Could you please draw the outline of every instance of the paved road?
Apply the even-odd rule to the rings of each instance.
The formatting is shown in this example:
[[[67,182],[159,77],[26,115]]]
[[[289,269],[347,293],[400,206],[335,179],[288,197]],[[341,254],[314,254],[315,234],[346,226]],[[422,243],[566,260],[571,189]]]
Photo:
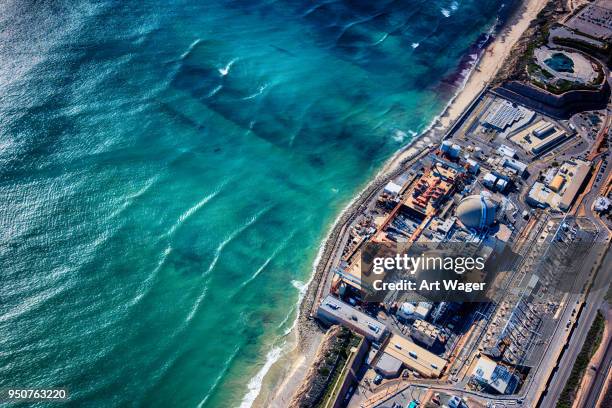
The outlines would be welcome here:
[[[607,348],[605,355],[598,367],[596,369],[595,377],[586,397],[582,405],[583,408],[595,407],[609,373],[612,368],[612,342],[609,342]],[[601,309],[604,309],[604,313],[609,314],[609,308],[607,304]]]
[[[418,395],[418,390],[430,389],[456,395],[467,396],[482,404],[493,401],[499,406],[508,406],[519,405],[533,407],[537,406],[538,399],[543,388],[557,362],[555,357],[566,342],[569,329],[565,327],[567,322],[574,318],[574,309],[581,297],[578,293],[567,296],[565,309],[559,319],[558,328],[551,339],[542,363],[537,367],[532,379],[520,395],[501,395],[495,397],[477,392],[462,390],[460,386],[452,385],[415,384],[405,389],[399,394],[379,405],[379,407],[389,407],[396,402],[401,404],[410,400],[412,390],[413,397]],[[578,318],[568,346],[552,379],[548,391],[539,406],[544,407],[554,407],[560,393],[563,388],[592,323],[606,293],[612,270],[604,267],[600,269],[593,286],[595,289],[587,296],[585,304]],[[612,263],[612,252],[608,251],[604,264]]]
[[[575,328],[568,345],[550,383],[547,391],[541,401],[538,407],[545,408],[554,408],[559,396],[565,385],[578,354],[581,350],[593,321],[607,291],[608,284],[610,280],[610,269],[605,267],[600,269],[599,273],[595,279],[594,288],[600,288],[591,291],[587,298],[583,309],[575,325]],[[609,250],[603,263],[608,265],[612,260],[612,251]]]

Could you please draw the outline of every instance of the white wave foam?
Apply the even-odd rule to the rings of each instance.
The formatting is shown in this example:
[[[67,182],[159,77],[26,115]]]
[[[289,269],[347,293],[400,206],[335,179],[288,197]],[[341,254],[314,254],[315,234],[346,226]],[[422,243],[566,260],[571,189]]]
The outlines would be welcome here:
[[[479,58],[479,56],[476,52],[475,54],[471,54],[469,55],[470,59],[469,63],[466,66],[461,72],[460,75],[461,80],[464,81],[469,75],[472,71],[476,64]]]
[[[178,222],[179,224],[184,222],[192,216],[211,200],[218,195],[220,190],[217,190],[212,193],[206,196],[179,216]]]
[[[180,55],[180,59],[185,59],[193,50],[193,49],[203,40],[199,38],[194,41],[188,46],[187,50]]]
[[[375,46],[378,45],[385,41],[388,38],[389,34],[390,33],[384,33],[379,40],[378,40],[371,45]]]
[[[401,130],[396,130],[393,136],[392,135],[393,140],[399,143],[403,142],[403,141],[407,135],[407,133]]]
[[[210,91],[206,96],[206,98],[210,98],[216,95],[223,87],[222,85],[218,85]]]
[[[216,378],[212,386],[208,392],[200,402],[197,406],[199,408],[203,407],[206,402],[214,392],[223,378],[227,372],[231,364],[237,355],[240,349],[238,345],[228,359],[224,362],[223,367],[219,374]]]
[[[285,317],[281,322],[281,323],[277,325],[277,329],[280,329],[288,322],[295,310],[295,306],[289,309],[288,312]],[[295,325],[296,319],[291,326],[284,331],[283,336],[285,336],[290,333],[293,328]]]
[[[240,234],[254,223],[265,213],[271,209],[271,206],[269,206],[260,211],[253,216],[245,223],[237,229],[228,235],[226,239],[221,242],[217,247],[214,254],[213,260],[209,266],[208,270],[202,275],[204,276],[208,275],[212,271],[216,265],[222,252],[226,245],[232,241]]]
[[[177,220],[166,233],[166,237],[172,236],[180,226],[196,213],[209,202],[219,194],[227,183],[227,181],[220,185],[217,189],[203,198],[194,205],[181,214]]]
[[[392,135],[393,140],[399,143],[402,143],[406,138],[407,137],[413,138],[419,134],[417,132],[412,130],[413,129],[408,129],[407,131],[403,131],[398,129],[399,130],[396,130],[393,136]]]
[[[125,201],[111,214],[109,218],[114,218],[119,215],[128,208],[132,205],[135,200],[143,195],[159,180],[159,175],[151,178],[145,183],[143,187],[134,193],[130,195],[126,196]]]
[[[261,95],[268,86],[268,84],[263,84],[265,85],[260,86],[258,90],[258,91],[253,94],[242,98],[242,100],[248,100],[253,99]]]
[[[412,48],[415,49],[418,47],[419,47],[420,43],[418,42],[413,42],[411,45]]]
[[[291,283],[293,287],[297,289],[301,297],[303,297],[306,292],[308,288],[308,284],[298,280],[292,280]]]
[[[241,284],[240,289],[241,289],[257,278],[259,275],[267,266],[274,258],[276,254],[276,250],[271,256],[267,258],[261,266],[255,271],[251,277]]]
[[[251,282],[256,279],[259,275],[277,255],[281,250],[285,248],[288,242],[292,239],[295,234],[294,230],[272,253],[264,262],[253,274],[253,275],[240,285],[239,291],[246,286]]]
[[[298,310],[312,280],[312,275],[308,282],[304,282],[297,280],[292,280],[291,282],[292,286],[298,290],[298,297],[297,301],[294,306],[290,308],[287,314],[281,323],[276,328],[282,328],[287,322],[293,314],[295,310]],[[298,315],[296,314],[295,318],[291,326],[286,329],[283,333],[283,336],[287,336],[296,326],[298,321]]]
[[[186,327],[192,320],[195,316],[199,309],[201,304],[205,297],[207,293],[207,287],[205,286],[202,290],[200,294],[194,303],[187,316],[184,320],[184,326]]]
[[[457,0],[453,0],[450,5],[446,8],[441,8],[440,10],[444,17],[449,18],[459,7],[459,3]]]
[[[239,408],[250,408],[257,397],[260,393],[264,378],[270,369],[280,358],[287,344],[285,341],[279,346],[275,346],[267,353],[265,362],[263,366],[255,376],[249,381],[247,394],[243,398],[242,402]],[[322,242],[318,253],[313,264],[313,272],[307,282],[296,280],[291,281],[292,286],[298,290],[298,298],[295,306],[291,308],[285,319],[276,328],[280,328],[286,323],[293,313],[294,310],[299,309],[301,303],[314,277],[314,271],[322,256],[324,245]],[[298,319],[298,314],[296,314],[293,324],[283,333],[283,337],[287,335],[296,327]]]
[[[312,269],[308,281],[304,282],[297,280],[291,280],[292,286],[298,290],[298,298],[294,306],[298,311],[303,299],[309,287],[313,281],[315,276],[317,267],[322,258],[325,249],[325,245],[331,233],[342,218],[343,214],[350,209],[361,193],[353,197],[353,199],[348,203],[329,227],[325,238],[320,242],[318,250],[312,265]],[[250,408],[257,397],[261,389],[263,378],[276,361],[281,357],[283,348],[287,345],[285,342],[281,347],[277,347],[273,349],[268,353],[265,365],[249,383],[248,392],[243,399],[240,408]],[[299,314],[298,312],[295,316],[293,324],[285,331],[284,336],[288,335],[297,325]]]
[[[250,408],[259,394],[263,383],[263,379],[275,362],[281,357],[283,348],[278,346],[272,348],[267,354],[265,363],[253,378],[252,377],[248,384],[248,393],[244,396],[239,408]]]
[[[222,75],[220,76],[225,76],[229,73],[232,66],[238,59],[239,58],[234,58],[227,64],[223,67],[218,69],[218,72]]]
[[[168,257],[172,251],[172,246],[167,246],[162,253],[162,255],[158,262],[156,266],[151,272],[145,279],[137,295],[126,304],[126,308],[130,308],[139,303],[150,291],[153,285],[153,282],[156,277],[161,269],[165,264]]]

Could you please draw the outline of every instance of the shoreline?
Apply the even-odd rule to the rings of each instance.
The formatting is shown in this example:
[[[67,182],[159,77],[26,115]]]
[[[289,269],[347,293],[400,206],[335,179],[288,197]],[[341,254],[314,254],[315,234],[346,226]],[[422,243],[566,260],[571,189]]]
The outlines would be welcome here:
[[[274,373],[278,380],[269,385],[270,378],[265,378],[259,394],[251,406],[287,407],[294,393],[300,386],[324,334],[315,321],[309,317],[320,290],[327,280],[325,274],[339,244],[339,238],[343,236],[346,228],[373,194],[377,193],[384,184],[402,172],[406,162],[417,156],[422,150],[415,147],[419,144],[438,143],[449,132],[486,88],[496,74],[517,41],[548,0],[522,0],[508,18],[492,31],[493,40],[485,45],[456,90],[440,114],[433,119],[429,126],[407,144],[390,157],[376,174],[344,208],[330,226],[320,246],[314,261],[312,272],[307,283],[307,289],[300,302],[299,308],[293,328],[287,337],[293,337],[292,348],[281,355],[273,364],[266,377]],[[267,384],[266,396],[261,392]]]

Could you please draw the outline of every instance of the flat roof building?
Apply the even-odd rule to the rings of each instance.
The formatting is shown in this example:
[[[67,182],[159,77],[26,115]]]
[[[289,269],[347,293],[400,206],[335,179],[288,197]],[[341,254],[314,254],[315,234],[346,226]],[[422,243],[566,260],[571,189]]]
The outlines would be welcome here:
[[[505,156],[512,158],[516,157],[516,150],[513,149],[508,146],[501,144],[497,149],[497,151],[500,155]]]
[[[498,99],[491,104],[491,105],[488,109],[482,121],[482,125],[496,130],[501,132],[512,126],[516,122],[525,117],[527,110],[506,100]]]
[[[530,152],[535,155],[541,154],[563,141],[567,136],[566,132],[562,129],[558,129],[550,122],[543,120],[538,120],[530,126],[511,137],[510,140],[514,143],[521,146],[525,151]]]
[[[432,324],[427,322],[423,320],[418,319],[413,323],[412,328],[410,334],[413,339],[427,346],[428,347],[432,347],[437,341],[443,342],[444,338],[440,329]]]
[[[418,372],[421,376],[429,378],[438,378],[447,364],[446,360],[432,353],[401,336],[392,334],[387,344],[384,349],[385,353],[401,361],[406,367]]]
[[[384,188],[384,192],[393,196],[397,196],[400,192],[402,188],[402,186],[393,182],[394,181],[389,181]]]
[[[374,367],[376,371],[382,375],[387,378],[391,378],[398,377],[400,373],[403,364],[402,361],[386,353],[381,353],[381,354]]]
[[[559,192],[562,188],[566,181],[565,177],[561,174],[557,174],[552,180],[549,186],[550,189],[555,192]]]
[[[515,390],[518,384],[518,378],[509,371],[507,367],[498,364],[494,361],[486,356],[481,356],[472,372],[472,379],[500,394],[512,394]]]
[[[526,173],[528,165],[518,160],[514,159],[515,158],[506,157],[503,163],[503,167],[509,168],[515,170],[519,176],[523,176]]]
[[[528,194],[527,201],[532,205],[542,207],[549,207],[563,211],[568,211],[571,207],[590,170],[590,162],[579,160],[565,161],[547,186],[540,182],[535,182]]]
[[[349,328],[362,335],[370,341],[379,342],[384,339],[387,333],[386,326],[375,319],[332,296],[330,295],[323,299],[317,310],[317,318],[318,318],[330,324],[340,324]]]
[[[558,208],[563,211],[568,211],[571,207],[576,197],[579,190],[586,178],[590,170],[590,163],[582,160],[577,160],[573,161],[568,161],[564,163],[559,171],[560,174],[566,175],[568,180],[562,192],[562,198]]]
[[[428,302],[418,302],[418,303],[415,310],[415,315],[420,318],[423,319],[427,318],[433,306],[433,304]]]
[[[425,319],[428,315],[432,308],[432,304],[428,302],[404,302],[400,307],[397,312],[398,316],[404,319]]]
[[[492,173],[486,173],[483,177],[483,184],[487,187],[491,189],[495,189],[495,184],[497,180],[497,176],[496,176]]]
[[[527,202],[531,205],[536,207],[545,208],[550,207],[554,208],[558,208],[560,201],[559,195],[547,187],[542,183],[536,182],[529,191],[527,197]]]

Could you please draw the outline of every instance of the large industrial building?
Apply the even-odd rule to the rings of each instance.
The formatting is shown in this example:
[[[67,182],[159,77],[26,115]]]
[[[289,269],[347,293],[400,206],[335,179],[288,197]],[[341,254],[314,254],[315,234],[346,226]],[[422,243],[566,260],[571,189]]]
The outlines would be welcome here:
[[[567,161],[556,171],[554,175],[550,174],[548,179],[552,180],[547,184],[540,182],[534,183],[527,196],[527,202],[532,205],[538,207],[545,208],[549,207],[563,211],[568,211],[571,207],[576,197],[590,170],[590,163],[582,160],[575,160],[573,161]]]
[[[517,122],[525,118],[531,118],[534,113],[527,109],[517,105],[507,100],[501,98],[494,101],[488,109],[482,120],[482,124],[484,127],[493,129],[497,131],[502,132],[509,128]]]
[[[519,382],[518,378],[509,371],[507,367],[498,364],[491,359],[485,356],[481,356],[478,360],[472,372],[472,379],[483,386],[488,388],[499,394],[512,394],[516,388]]]
[[[430,352],[407,339],[396,334],[392,334],[388,342],[383,350],[383,354],[381,358],[386,354],[397,361],[401,361],[404,366],[412,370],[417,372],[422,376],[428,378],[437,378],[441,375],[443,370],[447,363],[446,360]],[[386,356],[384,362],[394,361]]]
[[[529,152],[535,155],[539,155],[549,150],[560,143],[568,137],[564,129],[559,129],[549,122],[544,120],[538,120],[523,130],[512,136],[510,140],[514,143],[520,146],[527,152]]]
[[[332,296],[328,295],[321,303],[317,310],[317,317],[325,322],[332,324],[341,324],[349,328],[362,335],[367,339],[374,342],[379,342],[383,340],[387,333],[386,326],[375,319]]]
[[[446,198],[453,192],[458,173],[456,169],[436,162],[429,171],[425,173],[410,192],[410,196],[405,200],[405,206],[414,213],[423,218],[434,213],[441,203]]]

